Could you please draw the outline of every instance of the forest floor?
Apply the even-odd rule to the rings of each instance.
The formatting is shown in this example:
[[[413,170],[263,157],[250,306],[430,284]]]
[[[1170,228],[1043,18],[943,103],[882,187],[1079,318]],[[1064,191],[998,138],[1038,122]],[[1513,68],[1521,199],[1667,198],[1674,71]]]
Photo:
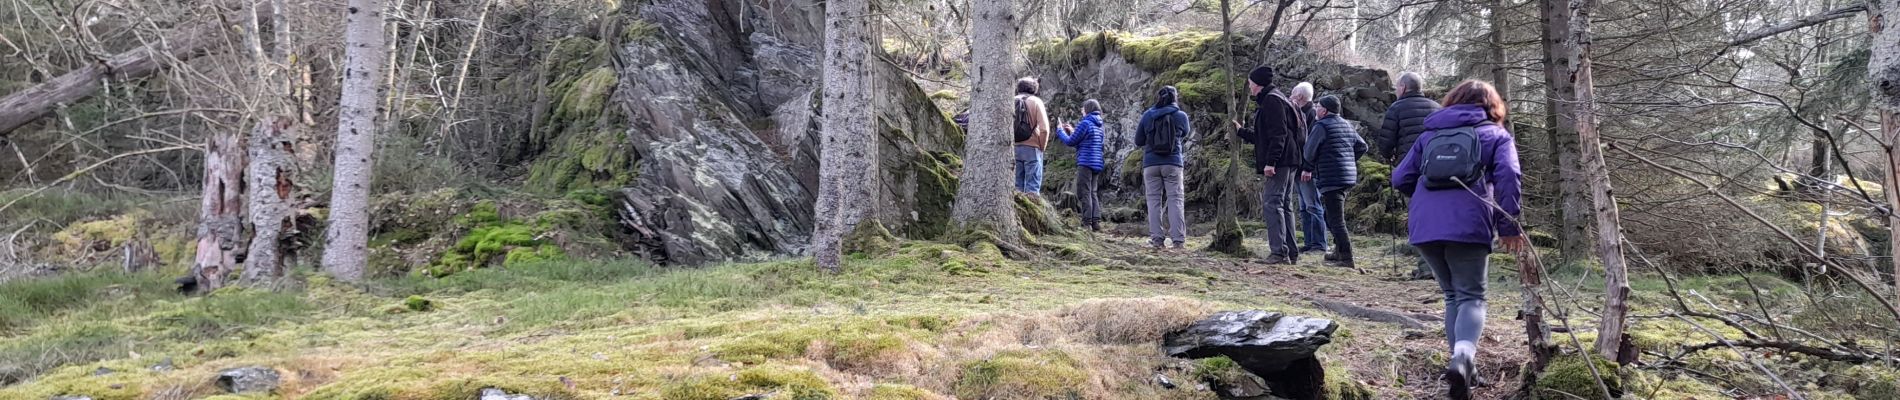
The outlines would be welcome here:
[[[773,398],[962,399],[1209,399],[1217,396],[1199,381],[1236,374],[1232,361],[1165,358],[1158,347],[1160,335],[1219,310],[1256,309],[1334,318],[1342,326],[1319,354],[1328,371],[1329,399],[1441,399],[1444,344],[1436,317],[1443,309],[1435,282],[1399,279],[1415,263],[1390,236],[1359,238],[1362,272],[1321,265],[1315,253],[1293,267],[1195,252],[1151,252],[1139,237],[1111,236],[1042,239],[1050,251],[1034,260],[1009,260],[994,248],[906,240],[885,256],[854,255],[841,275],[820,274],[808,259],[689,268],[658,268],[635,262],[568,261],[475,270],[440,278],[391,278],[349,287],[306,272],[301,286],[274,292],[231,288],[198,298],[177,295],[164,274],[78,273],[0,285],[0,399],[45,399],[82,394],[96,400],[205,398],[222,393],[213,382],[221,370],[260,365],[283,373],[274,395],[241,398],[332,399],[470,399],[487,387],[542,399],[727,399],[769,393]],[[1481,372],[1496,385],[1477,392],[1484,399],[1505,398],[1518,388],[1518,366],[1525,359],[1514,275],[1508,268],[1494,268]],[[1372,321],[1315,304],[1316,299],[1417,318],[1424,329]],[[1637,377],[1632,386],[1649,385],[1647,398],[1708,398],[1704,387]]]

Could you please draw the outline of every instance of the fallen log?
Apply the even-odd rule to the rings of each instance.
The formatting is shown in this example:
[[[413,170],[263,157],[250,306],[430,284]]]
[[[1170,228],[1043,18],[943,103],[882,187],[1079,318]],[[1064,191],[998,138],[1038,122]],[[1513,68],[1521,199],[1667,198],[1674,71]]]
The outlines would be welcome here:
[[[0,98],[0,139],[12,131],[44,116],[60,105],[83,100],[101,89],[107,81],[130,81],[148,76],[162,69],[175,60],[181,62],[206,53],[206,49],[223,43],[216,34],[222,27],[216,23],[206,23],[162,37],[156,42],[112,56],[73,70],[54,78]]]

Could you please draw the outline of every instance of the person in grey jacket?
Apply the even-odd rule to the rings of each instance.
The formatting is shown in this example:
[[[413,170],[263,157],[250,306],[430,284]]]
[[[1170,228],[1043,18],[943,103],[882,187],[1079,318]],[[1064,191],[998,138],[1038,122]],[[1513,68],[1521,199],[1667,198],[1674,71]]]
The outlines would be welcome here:
[[[1308,169],[1302,173],[1301,180],[1312,184],[1320,194],[1325,212],[1325,224],[1332,236],[1334,251],[1324,258],[1329,264],[1346,267],[1356,267],[1353,258],[1352,247],[1344,220],[1344,196],[1358,181],[1357,161],[1368,152],[1369,147],[1352,126],[1340,116],[1341,104],[1336,96],[1325,96],[1316,101],[1318,119],[1312,126],[1303,152]]]

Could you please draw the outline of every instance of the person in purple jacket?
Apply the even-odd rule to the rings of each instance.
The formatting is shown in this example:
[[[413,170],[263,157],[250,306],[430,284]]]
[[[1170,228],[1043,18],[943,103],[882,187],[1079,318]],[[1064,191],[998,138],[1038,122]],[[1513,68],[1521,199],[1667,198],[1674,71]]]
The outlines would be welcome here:
[[[1529,247],[1517,221],[1520,210],[1520,169],[1513,136],[1501,124],[1506,120],[1507,106],[1491,84],[1476,80],[1464,82],[1449,92],[1443,102],[1445,108],[1429,115],[1424,122],[1426,132],[1415,142],[1394,172],[1394,187],[1411,198],[1409,209],[1409,239],[1433,271],[1445,298],[1445,330],[1452,354],[1446,373],[1452,399],[1470,399],[1470,387],[1477,383],[1476,358],[1479,339],[1485,319],[1485,290],[1487,263],[1494,239],[1507,251],[1517,254]],[[1472,183],[1458,178],[1452,188],[1443,184],[1444,159],[1458,159],[1459,152],[1443,150],[1460,145],[1459,140],[1469,141],[1474,133],[1477,150],[1472,164],[1479,179]]]

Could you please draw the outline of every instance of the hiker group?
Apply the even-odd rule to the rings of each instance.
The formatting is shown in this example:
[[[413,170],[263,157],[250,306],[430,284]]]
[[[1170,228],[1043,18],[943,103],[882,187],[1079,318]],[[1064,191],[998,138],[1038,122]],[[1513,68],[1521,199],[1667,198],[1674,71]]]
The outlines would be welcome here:
[[[1477,344],[1485,319],[1486,269],[1494,243],[1515,254],[1529,247],[1519,226],[1520,172],[1513,135],[1504,128],[1508,107],[1492,85],[1475,79],[1458,84],[1439,101],[1424,96],[1420,76],[1407,72],[1396,80],[1397,99],[1387,110],[1375,139],[1378,160],[1395,165],[1389,178],[1394,188],[1408,199],[1408,237],[1444,294],[1446,343],[1452,355],[1445,371],[1452,399],[1466,399],[1477,382]],[[1253,145],[1252,168],[1262,179],[1268,264],[1295,264],[1304,253],[1323,253],[1326,265],[1356,267],[1346,217],[1345,194],[1360,182],[1359,160],[1374,149],[1344,117],[1341,99],[1330,95],[1314,99],[1315,87],[1305,81],[1282,93],[1273,68],[1261,65],[1248,73],[1248,92],[1255,107],[1250,119],[1231,121],[1241,139]],[[1194,135],[1189,113],[1182,108],[1176,87],[1159,88],[1152,105],[1140,114],[1133,141],[1142,150],[1141,173],[1146,204],[1148,245],[1158,251],[1186,249],[1184,178],[1187,167],[1186,147]],[[1088,229],[1100,231],[1101,212],[1096,192],[1097,176],[1104,171],[1102,104],[1093,98],[1082,103],[1080,123],[1063,125],[1052,131],[1061,142],[1076,149],[1076,189],[1082,221]],[[1015,136],[1017,190],[1040,195],[1043,155],[1052,129],[1035,79],[1025,78],[1017,82]]]

